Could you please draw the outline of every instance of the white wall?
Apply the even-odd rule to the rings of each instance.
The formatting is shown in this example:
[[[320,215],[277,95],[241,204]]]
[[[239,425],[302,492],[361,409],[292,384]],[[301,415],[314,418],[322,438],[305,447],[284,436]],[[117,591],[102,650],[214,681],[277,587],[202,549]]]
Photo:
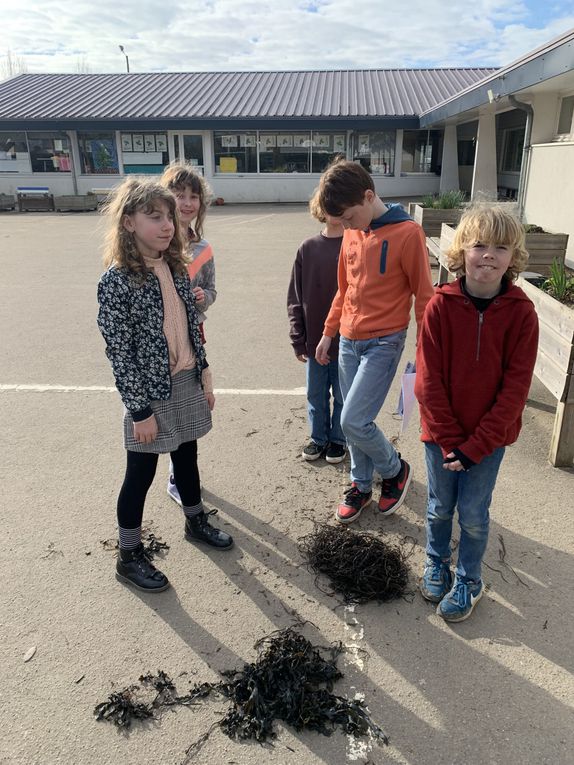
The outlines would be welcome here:
[[[320,174],[299,175],[295,174],[266,174],[257,176],[206,176],[216,195],[222,197],[229,203],[254,202],[307,202],[319,182]],[[440,180],[436,175],[416,174],[397,178],[391,177],[374,177],[377,192],[384,198],[420,196],[429,193],[438,192]],[[15,174],[0,175],[0,193],[15,194],[17,186],[48,186],[54,195],[74,194],[73,181],[70,174],[45,173]],[[120,183],[124,177],[119,175],[100,175],[96,176],[80,176],[77,182],[79,195],[85,194],[94,189],[112,188]]]
[[[566,259],[569,266],[574,268],[574,141],[532,145],[525,200],[524,217],[525,222],[539,225],[553,233],[569,233],[569,239]]]

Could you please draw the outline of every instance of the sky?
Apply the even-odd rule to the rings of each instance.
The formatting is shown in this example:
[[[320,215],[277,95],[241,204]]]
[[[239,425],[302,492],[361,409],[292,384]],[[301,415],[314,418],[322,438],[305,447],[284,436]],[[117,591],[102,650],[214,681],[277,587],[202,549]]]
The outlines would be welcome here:
[[[93,0],[0,0],[0,77],[5,76],[8,58],[17,65],[23,64],[27,72],[126,72],[126,60],[118,45],[123,45],[132,72],[260,70],[502,66],[574,27],[574,0],[560,2],[533,0],[264,0]]]

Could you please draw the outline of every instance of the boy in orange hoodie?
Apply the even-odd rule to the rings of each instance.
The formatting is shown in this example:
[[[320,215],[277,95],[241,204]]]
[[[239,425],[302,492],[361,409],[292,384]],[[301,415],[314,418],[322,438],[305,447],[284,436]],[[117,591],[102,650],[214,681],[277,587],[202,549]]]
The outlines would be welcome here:
[[[340,523],[354,522],[371,501],[374,469],[382,477],[382,489],[378,505],[381,515],[393,514],[403,502],[412,477],[410,465],[402,458],[374,422],[384,402],[393,379],[403,350],[414,296],[416,322],[419,328],[425,308],[433,293],[425,236],[422,228],[408,216],[400,205],[387,205],[377,196],[371,175],[360,165],[349,161],[337,161],[321,177],[319,189],[321,207],[329,215],[340,218],[345,228],[338,269],[338,290],[325,323],[324,332],[316,351],[316,360],[321,364],[328,364],[331,341],[340,332],[339,357],[339,380],[344,403],[340,420],[351,457],[351,485],[335,514]]]

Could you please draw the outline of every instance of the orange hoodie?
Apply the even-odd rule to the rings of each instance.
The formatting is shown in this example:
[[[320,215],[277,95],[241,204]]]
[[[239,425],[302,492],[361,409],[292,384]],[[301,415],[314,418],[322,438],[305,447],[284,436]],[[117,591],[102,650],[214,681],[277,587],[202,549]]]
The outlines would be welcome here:
[[[415,313],[418,333],[426,304],[434,293],[431,277],[426,239],[422,228],[411,219],[399,205],[388,205],[387,213],[374,220],[366,231],[345,230],[338,267],[338,289],[325,323],[324,334],[334,338],[338,332],[348,339],[359,340],[388,335],[406,328],[409,323],[413,295],[415,299]]]

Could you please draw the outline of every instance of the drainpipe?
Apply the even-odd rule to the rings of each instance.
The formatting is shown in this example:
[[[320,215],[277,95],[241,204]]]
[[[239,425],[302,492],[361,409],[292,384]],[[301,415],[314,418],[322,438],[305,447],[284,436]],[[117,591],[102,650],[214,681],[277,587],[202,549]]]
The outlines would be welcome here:
[[[508,98],[513,107],[526,112],[526,123],[520,174],[517,196],[517,200],[519,216],[522,221],[524,211],[525,188],[530,158],[531,144],[530,144],[534,111],[532,105],[517,100],[513,95],[509,95]]]

